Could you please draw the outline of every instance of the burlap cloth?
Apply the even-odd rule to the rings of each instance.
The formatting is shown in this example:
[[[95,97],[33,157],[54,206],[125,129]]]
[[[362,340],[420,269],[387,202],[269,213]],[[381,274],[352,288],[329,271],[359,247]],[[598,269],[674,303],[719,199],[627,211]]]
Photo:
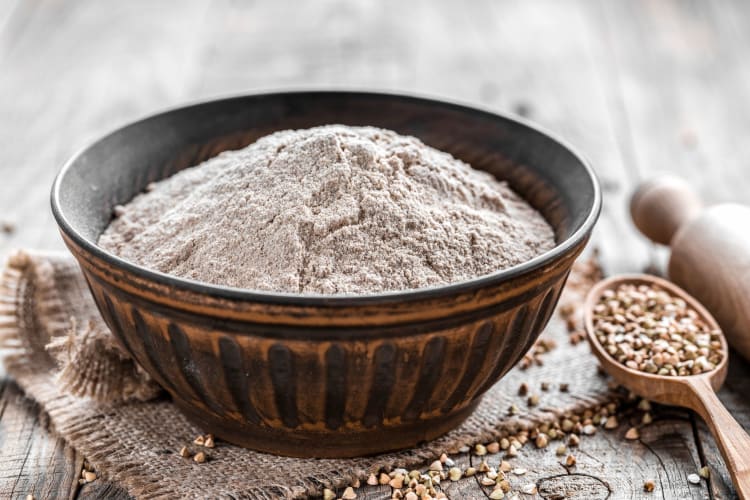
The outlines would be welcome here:
[[[362,458],[339,460],[294,459],[254,452],[219,441],[210,452],[211,461],[201,464],[179,457],[178,450],[199,434],[211,431],[192,426],[139,368],[121,351],[99,317],[84,280],[71,256],[20,252],[7,259],[0,283],[0,331],[7,372],[49,417],[53,430],[87,458],[100,476],[115,482],[138,498],[298,498],[321,494],[323,487],[342,487],[377,470],[416,466],[447,452],[456,452],[462,445],[489,441],[522,427],[529,427],[568,411],[580,411],[608,399],[607,381],[596,375],[596,362],[584,341],[574,346],[568,340],[568,329],[562,316],[556,313],[542,336],[555,341],[558,346],[542,356],[543,365],[534,364],[524,370],[518,366],[487,392],[477,410],[463,425],[443,437],[415,449]],[[569,312],[596,278],[592,262],[578,262],[574,268],[559,305]],[[552,382],[552,390],[541,393],[541,405],[531,408],[517,392],[522,381],[537,389],[542,381]],[[511,404],[517,405],[521,413],[510,417],[508,410]],[[560,382],[570,383],[568,393],[557,389]]]

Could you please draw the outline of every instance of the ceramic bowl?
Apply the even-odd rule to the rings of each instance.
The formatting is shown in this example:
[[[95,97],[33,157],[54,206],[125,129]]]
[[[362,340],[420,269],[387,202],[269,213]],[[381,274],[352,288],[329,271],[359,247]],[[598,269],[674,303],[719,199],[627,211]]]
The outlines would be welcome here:
[[[573,262],[586,243],[600,211],[600,190],[593,172],[584,159],[559,140],[521,120],[465,106],[409,96],[351,92],[292,92],[236,97],[181,107],[143,119],[103,137],[68,161],[54,183],[51,206],[67,246],[79,262],[101,314],[124,348],[168,391],[177,406],[202,429],[232,443],[267,452],[306,457],[347,457],[410,447],[439,436],[462,422],[478,404],[484,392],[503,376],[533,344],[552,313]],[[432,288],[366,295],[332,296],[261,292],[206,284],[153,271],[121,259],[97,246],[98,237],[110,222],[114,205],[126,203],[149,184],[225,151],[240,148],[271,132],[333,123],[382,127],[414,136],[506,181],[540,211],[555,229],[556,247],[525,263],[470,280]]]

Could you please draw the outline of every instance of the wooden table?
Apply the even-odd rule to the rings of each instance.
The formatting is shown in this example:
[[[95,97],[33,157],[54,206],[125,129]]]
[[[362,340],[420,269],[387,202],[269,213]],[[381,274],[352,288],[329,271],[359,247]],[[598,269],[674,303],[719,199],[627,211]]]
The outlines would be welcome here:
[[[635,271],[664,262],[664,251],[649,246],[632,228],[626,212],[627,198],[636,182],[656,171],[673,171],[689,179],[708,200],[750,201],[750,27],[750,4],[743,0],[715,2],[669,0],[413,1],[207,1],[0,0],[0,221],[15,225],[15,231],[0,235],[0,253],[15,247],[62,249],[48,206],[48,190],[54,175],[66,157],[104,132],[150,112],[191,100],[251,91],[305,87],[382,89],[440,96],[528,116],[576,144],[594,163],[604,187],[606,204],[595,235],[607,272]],[[601,432],[588,440],[579,460],[579,475],[567,476],[555,459],[540,453],[537,462],[548,472],[544,490],[582,498],[732,498],[734,494],[726,470],[705,425],[690,412],[663,408],[638,444],[624,444],[619,436]],[[100,479],[81,488],[77,483],[84,458],[47,430],[44,419],[11,380],[0,380],[0,498],[23,498],[32,491],[37,498],[92,498],[127,495]],[[750,365],[735,356],[722,398],[746,429],[750,430]],[[485,498],[475,481],[465,480],[447,487],[450,498]],[[685,476],[707,463],[713,472],[709,485],[689,486]],[[646,477],[658,479],[655,495],[641,492]],[[388,498],[386,489],[370,488],[362,498]]]

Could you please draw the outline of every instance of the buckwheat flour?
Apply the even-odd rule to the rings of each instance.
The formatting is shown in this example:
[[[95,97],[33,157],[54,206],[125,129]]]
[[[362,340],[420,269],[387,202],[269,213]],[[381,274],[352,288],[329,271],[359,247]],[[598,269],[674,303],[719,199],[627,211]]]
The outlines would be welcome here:
[[[116,217],[98,241],[102,247],[130,261],[169,274],[215,284],[269,291],[333,294],[362,293],[420,288],[464,280],[524,262],[554,246],[554,233],[543,217],[501,181],[415,139],[377,128],[334,125],[301,130],[276,132],[241,150],[227,152],[155,184],[116,212]]]

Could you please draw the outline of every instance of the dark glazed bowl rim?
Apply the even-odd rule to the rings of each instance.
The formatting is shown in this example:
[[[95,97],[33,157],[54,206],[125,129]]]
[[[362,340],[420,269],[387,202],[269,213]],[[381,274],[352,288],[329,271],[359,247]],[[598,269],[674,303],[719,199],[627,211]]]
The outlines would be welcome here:
[[[415,95],[381,92],[337,90],[307,90],[244,94],[216,99],[209,99],[169,108],[121,126],[95,140],[75,153],[64,165],[54,180],[51,193],[51,206],[54,217],[62,232],[85,251],[113,266],[153,282],[189,292],[235,301],[283,305],[318,307],[354,306],[425,300],[466,293],[495,285],[535,271],[564,256],[589,236],[598,218],[601,208],[601,189],[595,173],[587,159],[566,141],[536,124],[522,118],[492,111],[475,106]],[[284,95],[310,96],[323,95],[330,97],[342,96],[355,96],[397,99],[426,104],[432,104],[516,123],[551,139],[574,156],[587,174],[593,190],[593,201],[583,223],[569,236],[549,250],[529,260],[514,266],[470,279],[444,285],[410,290],[389,291],[370,294],[300,294],[281,292],[272,292],[217,285],[180,277],[149,269],[126,260],[106,251],[78,231],[66,217],[60,202],[60,193],[62,180],[84,154],[97,143],[117,134],[123,129],[130,128],[157,117],[191,108],[255,97]]]

